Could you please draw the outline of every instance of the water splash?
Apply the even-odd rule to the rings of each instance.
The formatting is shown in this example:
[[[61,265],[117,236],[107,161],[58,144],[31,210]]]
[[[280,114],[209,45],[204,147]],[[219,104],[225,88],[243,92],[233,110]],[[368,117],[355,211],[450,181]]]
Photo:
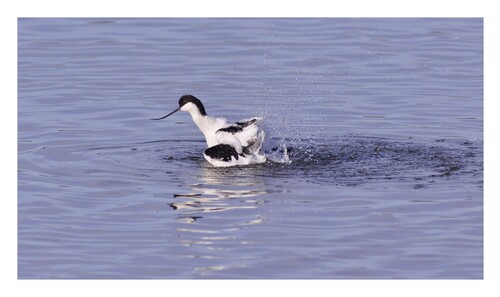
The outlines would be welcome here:
[[[266,149],[265,152],[266,158],[272,162],[278,163],[289,164],[293,162],[290,158],[289,154],[289,150],[284,139],[283,138],[279,140],[277,144],[271,144],[277,139],[272,139],[271,143],[267,145],[272,147]]]

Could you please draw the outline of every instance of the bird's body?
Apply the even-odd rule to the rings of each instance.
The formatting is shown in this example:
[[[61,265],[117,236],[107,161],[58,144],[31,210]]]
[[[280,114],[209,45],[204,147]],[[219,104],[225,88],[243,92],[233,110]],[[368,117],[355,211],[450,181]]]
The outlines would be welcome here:
[[[208,148],[204,154],[205,159],[214,166],[220,167],[224,166],[245,165],[266,162],[266,156],[259,154],[265,137],[265,132],[256,125],[263,119],[256,117],[239,121],[235,123],[231,123],[224,118],[210,116],[206,114],[203,104],[195,97],[191,95],[184,95],[179,100],[179,108],[166,116],[158,119],[162,119],[180,110],[189,112],[193,120],[205,137]]]

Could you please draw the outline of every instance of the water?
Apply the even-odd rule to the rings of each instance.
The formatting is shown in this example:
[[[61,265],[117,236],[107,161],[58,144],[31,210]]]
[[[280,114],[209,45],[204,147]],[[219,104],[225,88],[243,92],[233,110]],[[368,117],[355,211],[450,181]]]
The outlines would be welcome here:
[[[160,278],[164,279],[221,278],[316,278],[324,279],[439,278],[482,279],[483,273],[483,19],[19,19],[18,106],[18,278]],[[187,113],[178,113],[163,121],[149,121],[175,109],[179,96],[192,93],[204,102],[208,113],[236,120],[252,116],[264,116],[267,135],[265,150],[273,162],[244,167],[215,168],[202,159],[205,141]]]

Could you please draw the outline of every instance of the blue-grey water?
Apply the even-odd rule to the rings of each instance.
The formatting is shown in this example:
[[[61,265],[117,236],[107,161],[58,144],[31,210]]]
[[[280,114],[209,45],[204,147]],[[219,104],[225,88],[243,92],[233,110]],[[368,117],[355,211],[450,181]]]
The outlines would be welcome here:
[[[261,278],[377,279],[381,278],[472,279],[483,278],[483,19],[18,19],[18,277],[23,279],[112,278],[210,279]],[[193,94],[203,101],[209,114],[236,120],[251,116],[264,116],[267,155],[275,161],[244,167],[214,168],[203,159],[205,140],[187,113],[178,113],[162,121],[150,121],[173,110],[182,94]]]

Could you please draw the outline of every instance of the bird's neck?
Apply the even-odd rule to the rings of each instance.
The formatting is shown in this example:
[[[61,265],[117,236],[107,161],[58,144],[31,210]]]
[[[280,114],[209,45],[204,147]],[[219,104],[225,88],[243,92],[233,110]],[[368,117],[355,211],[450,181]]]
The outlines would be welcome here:
[[[198,127],[200,127],[200,125],[203,125],[203,121],[205,116],[203,116],[198,110],[194,110],[190,112],[190,116],[191,115],[193,120]]]
[[[211,131],[213,127],[215,118],[211,117],[207,115],[202,115],[199,111],[190,112],[190,113],[194,122],[203,134],[207,137],[207,133],[215,132],[216,131]]]
[[[216,144],[216,131],[220,128],[221,124],[218,118],[213,117],[206,115],[202,115],[199,113],[191,113],[194,122],[198,127],[200,131],[204,134],[208,147],[212,146]]]

